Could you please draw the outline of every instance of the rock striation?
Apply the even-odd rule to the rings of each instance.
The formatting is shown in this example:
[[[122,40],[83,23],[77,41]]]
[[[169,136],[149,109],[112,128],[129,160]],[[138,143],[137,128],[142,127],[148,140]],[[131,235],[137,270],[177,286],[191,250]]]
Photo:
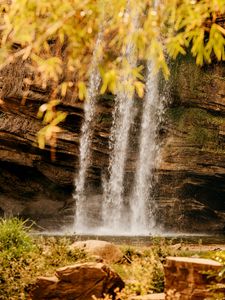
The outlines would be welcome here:
[[[173,73],[171,81],[171,102],[166,114],[166,123],[163,128],[164,128],[160,163],[157,169],[158,179],[158,184],[156,188],[157,193],[156,200],[159,204],[159,221],[163,223],[168,230],[174,230],[190,232],[223,232],[225,223],[225,147],[224,129],[225,123],[225,80],[224,63],[210,65],[200,68],[196,66],[192,59],[188,58],[178,61],[173,66]]]
[[[224,63],[214,64],[199,68],[190,57],[176,61],[172,67],[172,76],[170,82],[170,99],[163,123],[160,128],[161,157],[156,169],[156,180],[154,195],[157,206],[157,225],[168,231],[203,232],[224,232],[225,224],[225,82]],[[55,161],[51,160],[50,146],[43,150],[39,149],[37,145],[37,133],[43,126],[41,122],[37,117],[38,107],[49,99],[49,88],[44,89],[34,82],[27,91],[25,80],[29,75],[24,62],[21,61],[2,70],[0,75],[0,216],[17,215],[34,220],[37,224],[45,229],[58,229],[65,225],[73,222],[74,201],[72,195],[74,191],[74,178],[78,170],[80,128],[83,120],[83,103],[68,95],[63,99],[59,109],[68,112],[68,117],[62,125],[63,131],[58,136]],[[97,111],[93,130],[94,134],[91,147],[92,151],[92,164],[88,170],[87,191],[91,195],[87,210],[95,221],[98,209],[101,204],[99,195],[102,191],[100,180],[107,172],[109,153],[108,139],[112,118],[111,114],[114,101],[112,95],[106,95],[98,100]],[[132,183],[132,176],[135,165],[138,130],[139,106],[137,100],[136,107],[136,122],[133,126],[126,169],[127,175],[126,190]],[[27,94],[24,102],[24,90]]]

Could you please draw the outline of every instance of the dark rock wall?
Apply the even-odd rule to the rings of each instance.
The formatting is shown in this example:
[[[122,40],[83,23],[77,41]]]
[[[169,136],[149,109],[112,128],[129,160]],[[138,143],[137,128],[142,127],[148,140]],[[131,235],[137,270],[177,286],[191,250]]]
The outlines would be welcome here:
[[[161,159],[156,171],[157,182],[154,193],[158,208],[157,217],[159,225],[169,230],[196,232],[223,231],[225,215],[225,103],[224,64],[216,64],[199,69],[190,58],[174,63],[171,81],[171,101],[165,115],[165,122],[162,126],[161,135],[162,146]],[[49,92],[34,84],[30,86],[25,106],[21,104],[25,88],[23,79],[28,75],[23,62],[18,65],[12,65],[0,74],[0,98],[5,102],[0,108],[0,215],[18,215],[34,220],[41,226],[45,228],[56,228],[73,221],[74,200],[72,196],[74,177],[78,170],[79,142],[80,127],[83,120],[83,103],[69,97],[65,98],[59,108],[68,112],[68,117],[62,125],[64,131],[58,135],[56,150],[56,160],[52,161],[49,147],[42,151],[37,147],[36,135],[42,124],[37,118],[38,107],[49,99]],[[107,172],[107,168],[109,155],[108,142],[109,131],[112,119],[111,114],[114,98],[108,95],[98,100],[92,147],[92,164],[88,172],[88,181],[87,190],[96,195],[101,192],[100,177]],[[134,123],[128,156],[127,169],[128,178],[132,178],[132,172],[135,165],[137,127]],[[137,113],[136,122],[139,122]]]

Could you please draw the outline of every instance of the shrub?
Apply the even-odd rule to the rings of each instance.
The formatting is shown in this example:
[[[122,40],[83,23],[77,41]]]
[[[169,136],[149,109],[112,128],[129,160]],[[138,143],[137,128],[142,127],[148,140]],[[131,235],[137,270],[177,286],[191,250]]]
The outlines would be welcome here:
[[[26,225],[28,223],[13,217],[12,219],[0,219],[0,300],[22,300],[29,299],[29,291],[38,276],[52,276],[56,268],[79,261],[86,261],[86,254],[80,249],[69,250],[70,240],[63,238],[46,237],[48,238],[40,237],[32,238],[29,234],[30,227]]]
[[[223,265],[223,269],[218,272],[212,271],[206,272],[209,278],[210,278],[212,282],[208,287],[209,291],[211,292],[211,296],[206,299],[211,300],[224,300],[225,290],[225,251],[216,251],[214,252],[210,251],[202,255],[203,257],[212,259],[217,261]]]
[[[26,221],[23,221],[17,218],[12,218],[8,219],[0,219],[0,255],[3,256],[8,256],[8,258],[18,258],[22,256],[25,252],[27,252],[31,251],[34,246],[32,239],[29,235],[28,232],[29,228],[26,224]]]

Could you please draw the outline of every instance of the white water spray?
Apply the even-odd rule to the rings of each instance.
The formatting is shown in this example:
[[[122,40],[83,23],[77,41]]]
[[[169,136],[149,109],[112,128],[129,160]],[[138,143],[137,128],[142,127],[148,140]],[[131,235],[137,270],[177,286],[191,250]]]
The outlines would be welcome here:
[[[75,182],[76,188],[76,193],[74,197],[76,201],[75,232],[83,234],[92,233],[96,234],[131,235],[148,235],[155,232],[155,221],[154,217],[155,205],[151,192],[153,185],[153,173],[156,166],[156,162],[159,148],[157,141],[158,127],[160,123],[164,106],[164,102],[163,98],[159,97],[158,88],[158,76],[153,73],[154,62],[148,62],[147,69],[146,93],[143,104],[140,129],[139,148],[136,170],[134,177],[134,187],[130,194],[125,197],[124,192],[124,186],[125,168],[127,157],[127,150],[131,125],[134,117],[134,103],[133,94],[129,89],[132,74],[128,72],[121,76],[121,86],[115,99],[115,109],[113,115],[113,122],[110,137],[110,143],[111,153],[109,167],[109,179],[104,184],[104,191],[102,209],[102,226],[96,230],[92,228],[87,222],[88,200],[85,191],[85,183],[87,171],[90,164],[90,146],[92,138],[92,126],[95,113],[95,104],[98,93],[100,82],[100,76],[98,70],[99,59],[97,56],[97,50],[101,42],[101,37],[99,36],[93,58],[87,98],[84,109],[85,111],[85,119],[82,127],[80,143],[80,165],[78,177]],[[132,40],[130,37],[124,57],[128,62],[131,68],[135,68],[137,62],[136,51]],[[137,15],[133,16],[132,28],[129,36],[131,37],[138,27]],[[128,8],[127,14],[131,14]]]
[[[153,73],[154,66],[154,62],[149,62],[147,68],[148,75],[146,85],[146,93],[143,105],[143,108],[141,124],[141,129],[139,143],[139,154],[135,176],[134,190],[130,200],[131,212],[131,230],[133,234],[149,234],[153,230],[155,225],[154,214],[154,205],[155,207],[154,199],[150,197],[150,192],[152,188],[153,172],[155,167],[156,157],[158,151],[157,134],[159,122],[159,118],[162,112],[162,107],[158,91],[158,75]]]
[[[103,226],[102,230],[106,233],[114,231],[115,232],[119,227],[122,231],[126,230],[127,223],[125,222],[123,217],[124,201],[124,178],[127,148],[130,128],[133,120],[133,93],[129,91],[129,81],[132,76],[128,73],[120,79],[122,82],[121,87],[115,99],[115,110],[113,114],[113,121],[110,139],[112,151],[110,159],[109,172],[110,170],[110,178],[105,184],[105,189],[103,199]],[[136,67],[137,60],[134,45],[131,39],[128,42],[125,56],[131,68]],[[135,15],[132,21],[132,26],[130,35],[131,37],[133,33],[137,28],[137,16]]]
[[[101,32],[97,38],[95,50],[93,54],[93,57],[89,82],[87,97],[84,104],[84,120],[82,125],[80,143],[79,169],[78,177],[75,180],[75,191],[74,198],[76,202],[75,224],[74,226],[75,231],[81,233],[85,233],[86,229],[86,205],[85,184],[87,171],[90,164],[90,149],[92,137],[92,125],[95,114],[96,98],[98,94],[101,78],[98,70],[99,58],[98,51],[101,44],[102,36],[101,38]]]

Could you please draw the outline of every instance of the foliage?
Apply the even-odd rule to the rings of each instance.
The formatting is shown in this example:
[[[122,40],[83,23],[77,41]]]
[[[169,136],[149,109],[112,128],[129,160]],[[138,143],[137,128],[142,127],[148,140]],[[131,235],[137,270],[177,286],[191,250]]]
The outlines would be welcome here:
[[[23,221],[13,218],[15,219],[1,220],[0,229],[0,299],[3,300],[20,300],[27,299],[27,294],[31,285],[35,280],[37,276],[46,275],[52,276],[56,268],[79,261],[86,261],[86,254],[81,250],[77,249],[69,250],[70,241],[68,239],[60,238],[41,238],[32,239],[28,234],[28,228]]]
[[[26,226],[26,222],[21,220],[17,218],[12,218],[10,219],[0,219],[0,257],[6,257],[9,259],[16,259],[18,258],[25,253],[31,251],[33,248],[33,243],[31,238],[28,233],[28,231],[29,227]]]
[[[10,219],[6,220],[1,220],[0,231],[0,299],[3,300],[23,300],[28,299],[28,295],[32,285],[38,276],[52,276],[57,268],[72,264],[79,261],[80,262],[93,261],[94,257],[88,257],[84,251],[79,249],[71,248],[71,240],[68,238],[56,237],[35,237],[31,238],[28,233],[30,229],[23,221],[16,219]],[[180,244],[179,249],[172,245],[173,241],[160,238],[154,238],[153,243],[151,247],[134,247],[126,245],[120,248],[124,254],[124,261],[111,265],[114,270],[119,273],[126,284],[125,290],[118,292],[117,299],[126,300],[135,295],[142,295],[154,292],[162,292],[164,288],[164,278],[163,265],[166,256],[187,256],[199,254],[197,252],[183,251],[186,248]],[[214,259],[224,259],[219,252],[213,252]],[[111,299],[106,296],[105,299]]]
[[[181,0],[165,0],[156,5],[150,0],[131,0],[129,5],[126,0],[88,0],[84,1],[70,0],[65,1],[27,0],[13,0],[11,6],[7,0],[1,4],[1,13],[3,17],[1,21],[1,34],[2,46],[0,58],[2,67],[16,58],[26,59],[29,57],[33,62],[32,67],[39,71],[45,84],[50,80],[58,83],[62,74],[71,72],[76,74],[77,84],[87,80],[93,52],[96,46],[95,42],[100,32],[102,37],[99,47],[99,54],[101,58],[101,72],[103,80],[103,92],[108,88],[113,91],[112,82],[121,75],[118,73],[130,66],[126,58],[122,59],[121,55],[125,54],[128,46],[131,42],[135,45],[137,58],[141,60],[151,58],[156,61],[157,68],[162,68],[168,76],[164,52],[164,44],[169,55],[174,58],[181,54],[185,54],[187,48],[191,47],[191,51],[196,60],[197,64],[201,65],[205,62],[211,62],[212,53],[220,60],[224,60],[225,30],[217,20],[225,11],[225,0],[203,0],[197,1]],[[142,66],[138,69],[133,69],[134,80],[142,80],[143,78],[140,73]],[[63,90],[62,94],[65,94],[66,84],[73,86],[73,82],[63,81],[63,89],[61,84],[59,89]],[[133,28],[135,19],[139,19],[137,28]],[[11,48],[14,44],[19,45],[16,50]],[[160,35],[164,36],[164,42],[162,42]]]
[[[126,263],[114,265],[113,267],[120,275],[126,283],[125,290],[118,294],[118,299],[128,299],[128,295],[143,295],[151,293],[159,293],[164,291],[164,277],[163,264],[165,261],[166,256],[176,256],[181,255],[182,252],[177,250],[172,247],[172,240],[168,241],[162,238],[154,238],[153,243],[151,247],[142,247],[138,248],[130,246],[124,246],[121,248],[127,261]],[[190,253],[186,253],[186,255],[190,255]]]
[[[202,254],[203,257],[212,259],[218,261],[223,266],[221,270],[218,272],[213,271],[207,272],[208,277],[215,283],[210,284],[209,287],[209,291],[211,292],[211,296],[206,300],[222,300],[224,299],[225,291],[225,251],[213,251],[215,252],[210,252]]]
[[[201,147],[208,150],[217,151],[224,151],[220,144],[220,141],[218,137],[221,126],[224,122],[223,117],[211,114],[211,113],[204,109],[199,108],[181,107],[175,107],[173,108],[169,108],[167,112],[168,117],[175,125],[177,129],[185,133],[187,138],[189,142],[198,144]]]
[[[115,93],[122,88],[128,88],[132,94],[136,92],[140,98],[144,96],[144,69],[140,62],[150,59],[154,60],[155,66],[155,71],[161,69],[167,78],[169,74],[169,69],[165,59],[167,55],[175,59],[178,55],[184,55],[189,48],[198,65],[211,62],[214,56],[218,61],[225,60],[225,29],[217,19],[225,13],[225,0],[165,0],[161,1],[145,0],[87,0],[83,1],[75,0],[60,1],[34,0],[2,0],[0,4],[0,37],[1,41],[0,60],[0,68],[4,68],[8,64],[18,59],[27,60],[31,76],[25,80],[32,83],[33,78],[41,82],[43,87],[49,86],[55,96],[49,98],[55,101],[66,96],[71,89],[73,97],[79,97],[82,101],[87,93],[86,85],[93,68],[93,54],[98,57],[99,70],[102,80],[101,93],[109,92]],[[50,138],[43,138],[44,134],[54,137],[59,129],[50,124],[39,134],[39,143],[40,147]],[[139,62],[139,66],[133,66],[127,55],[130,50]]]
[[[64,121],[68,113],[60,111],[56,111],[56,106],[60,104],[60,100],[50,100],[49,102],[44,104],[40,106],[38,113],[38,118],[43,118],[43,122],[45,125],[38,133],[38,140],[39,148],[44,150],[46,142],[50,143],[51,148],[51,152],[52,160],[56,159],[55,158],[55,148],[57,136],[57,133],[61,132],[61,128],[57,125],[61,122]]]

